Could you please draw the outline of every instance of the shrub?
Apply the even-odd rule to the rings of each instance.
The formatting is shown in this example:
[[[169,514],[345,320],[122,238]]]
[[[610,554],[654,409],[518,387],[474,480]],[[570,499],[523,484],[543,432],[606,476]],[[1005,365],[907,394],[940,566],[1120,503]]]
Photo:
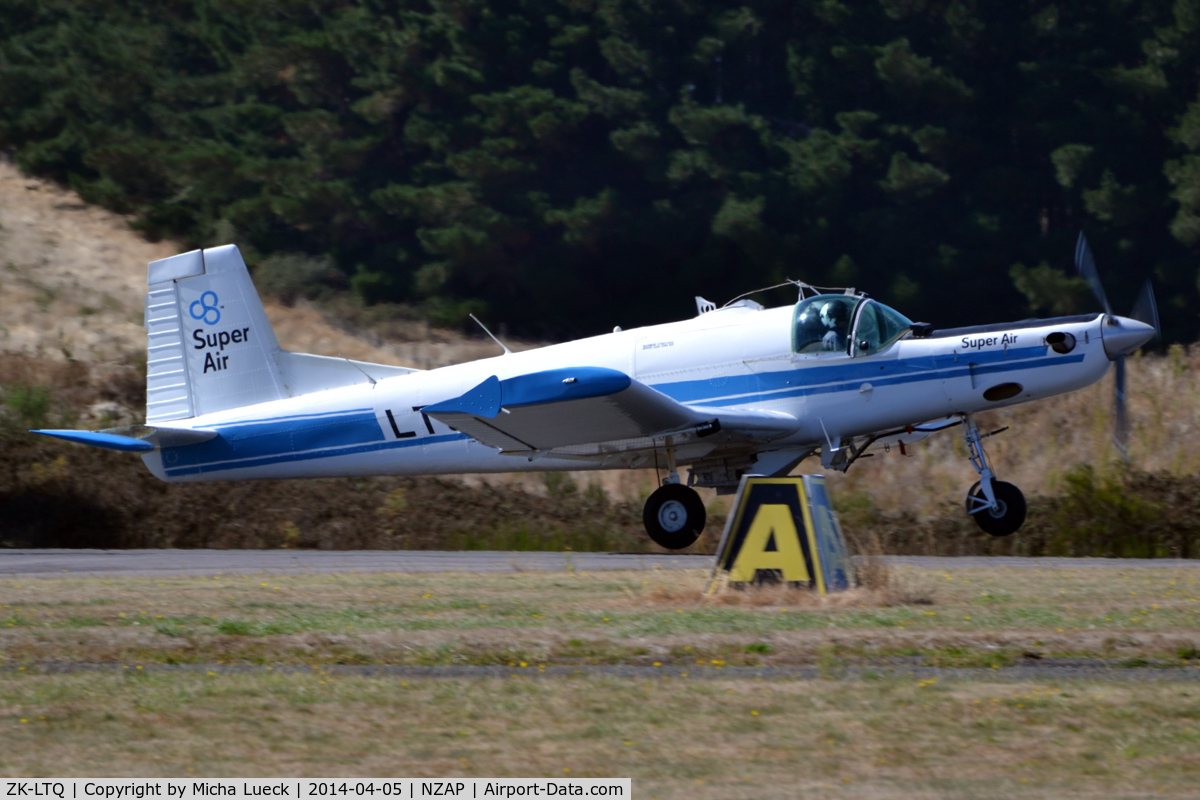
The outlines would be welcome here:
[[[44,427],[48,419],[51,406],[50,392],[46,386],[27,386],[20,383],[9,387],[4,396],[4,406],[8,409],[9,419],[22,429],[32,429]]]
[[[1129,474],[1125,472],[1110,472],[1100,476],[1091,464],[1080,464],[1068,472],[1064,479],[1066,490],[1061,497],[1051,518],[1052,536],[1047,546],[1050,555],[1093,555],[1113,557],[1151,557],[1168,555],[1160,539],[1158,522],[1165,510],[1161,504],[1143,499],[1129,485]]]

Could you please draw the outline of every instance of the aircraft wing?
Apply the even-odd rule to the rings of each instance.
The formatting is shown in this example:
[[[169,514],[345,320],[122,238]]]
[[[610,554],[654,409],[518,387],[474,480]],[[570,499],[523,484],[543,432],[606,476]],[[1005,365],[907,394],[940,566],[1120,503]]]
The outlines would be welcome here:
[[[425,407],[423,412],[484,444],[511,453],[533,453],[577,446],[616,442],[627,443],[609,451],[645,447],[646,440],[675,434],[691,440],[713,436],[720,441],[770,441],[795,431],[800,423],[792,416],[778,412],[686,406],[619,371],[605,368],[584,367],[542,371],[501,380],[494,375],[459,397]]]

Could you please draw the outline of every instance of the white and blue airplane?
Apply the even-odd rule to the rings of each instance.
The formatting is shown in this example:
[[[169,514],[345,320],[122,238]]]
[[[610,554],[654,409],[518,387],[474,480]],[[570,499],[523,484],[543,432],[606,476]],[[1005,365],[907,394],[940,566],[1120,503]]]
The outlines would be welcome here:
[[[961,422],[978,480],[968,493],[966,509],[984,531],[1000,537],[1017,530],[1025,519],[1025,498],[1015,486],[996,479],[984,452],[974,414],[1076,390],[1100,380],[1112,363],[1154,337],[1155,326],[1103,313],[935,331],[852,289],[825,292],[795,281],[801,299],[794,306],[767,308],[743,298],[719,308],[697,297],[698,315],[691,319],[608,334],[426,371],[289,352],[280,348],[236,245],[187,252],[149,264],[149,289],[145,305],[148,351],[146,424],[100,431],[52,430],[33,431],[86,445],[140,453],[151,473],[168,482],[634,468],[664,463],[669,475],[645,503],[644,523],[653,542],[675,550],[693,544],[705,526],[705,508],[693,486],[733,492],[743,474],[783,476],[815,453],[825,468],[844,471],[871,447],[906,446]],[[690,466],[686,485],[678,471]]]

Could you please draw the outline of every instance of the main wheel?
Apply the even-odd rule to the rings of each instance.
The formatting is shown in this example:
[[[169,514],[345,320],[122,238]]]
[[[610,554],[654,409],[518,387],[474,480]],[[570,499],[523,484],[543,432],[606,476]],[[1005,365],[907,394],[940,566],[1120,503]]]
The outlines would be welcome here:
[[[651,494],[644,507],[643,518],[644,525],[652,541],[664,548],[674,550],[683,549],[694,543],[703,530],[706,522],[706,510],[697,492],[681,484],[666,484]]]
[[[1000,481],[992,481],[992,487],[998,504],[998,508],[981,511],[971,515],[978,526],[985,532],[993,536],[1000,537],[1010,535],[1019,529],[1025,520],[1027,508],[1025,499],[1021,491],[1013,484]],[[966,504],[968,512],[978,505],[971,498],[985,500],[980,482],[976,482],[969,492]]]

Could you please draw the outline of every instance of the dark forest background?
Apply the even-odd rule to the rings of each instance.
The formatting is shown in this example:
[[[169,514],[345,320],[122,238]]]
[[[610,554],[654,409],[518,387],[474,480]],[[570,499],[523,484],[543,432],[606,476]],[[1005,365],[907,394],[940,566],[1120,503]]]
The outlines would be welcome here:
[[[1086,230],[1117,313],[1127,312],[1142,281],[1155,280],[1168,341],[1200,336],[1200,0],[1109,2],[1002,0],[764,0],[740,5],[697,0],[440,0],[392,3],[308,0],[7,0],[0,11],[0,142],[26,171],[68,182],[87,200],[133,215],[144,233],[201,246],[235,241],[263,276],[293,295],[337,291],[455,325],[472,309],[526,336],[561,338],[691,315],[695,293],[717,301],[787,278],[863,289],[914,317],[945,326],[1096,309],[1070,265],[1076,235]]]

